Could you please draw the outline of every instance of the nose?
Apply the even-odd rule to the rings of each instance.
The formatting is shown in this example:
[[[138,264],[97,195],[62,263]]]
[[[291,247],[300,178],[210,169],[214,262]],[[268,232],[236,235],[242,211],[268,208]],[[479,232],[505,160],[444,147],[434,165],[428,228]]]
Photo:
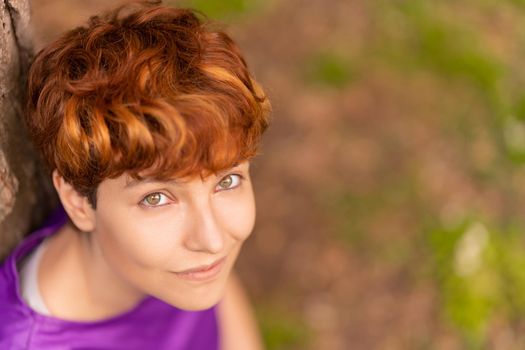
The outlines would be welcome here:
[[[209,202],[193,206],[190,219],[192,223],[188,232],[186,233],[185,242],[186,247],[190,250],[198,252],[203,252],[212,254],[216,254],[222,251],[224,247],[225,233],[216,215],[210,202]]]

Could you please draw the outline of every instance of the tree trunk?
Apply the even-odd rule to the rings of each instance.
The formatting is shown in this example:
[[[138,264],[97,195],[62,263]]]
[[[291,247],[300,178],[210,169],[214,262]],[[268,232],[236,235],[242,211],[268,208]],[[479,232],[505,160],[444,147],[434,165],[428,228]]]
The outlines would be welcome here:
[[[0,4],[0,164],[0,261],[22,237],[42,221],[44,217],[56,203],[47,173],[44,169],[41,161],[28,138],[23,121],[23,96],[25,89],[25,79],[31,55],[31,45],[29,29],[29,4],[27,0],[3,0]]]

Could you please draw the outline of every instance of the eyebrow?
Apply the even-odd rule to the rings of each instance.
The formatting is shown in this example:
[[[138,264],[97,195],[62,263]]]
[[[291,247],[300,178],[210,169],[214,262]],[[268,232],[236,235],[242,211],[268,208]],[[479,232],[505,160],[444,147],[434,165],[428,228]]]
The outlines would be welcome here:
[[[124,187],[125,189],[135,187],[146,184],[151,183],[175,183],[178,181],[174,180],[169,180],[165,181],[159,180],[153,178],[137,179],[130,178],[129,180],[126,180],[126,183]]]
[[[176,179],[168,180],[164,181],[155,179],[154,178],[136,179],[131,178],[127,180],[125,185],[124,188],[125,189],[131,188],[150,183],[167,183],[176,184],[181,182]],[[241,165],[240,163],[236,163],[231,167],[227,169],[220,171],[214,175],[217,177],[221,177],[225,175],[227,173],[237,168]]]
[[[231,167],[218,172],[216,175],[216,177],[222,177],[228,173],[229,172],[236,169],[237,168],[241,165],[240,163],[236,163]]]

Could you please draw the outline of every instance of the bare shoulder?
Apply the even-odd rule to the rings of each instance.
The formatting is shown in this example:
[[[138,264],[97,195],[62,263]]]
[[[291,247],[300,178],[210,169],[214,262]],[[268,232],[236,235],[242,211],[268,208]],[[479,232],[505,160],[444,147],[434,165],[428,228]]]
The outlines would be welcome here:
[[[224,296],[217,309],[218,313],[218,318],[222,349],[225,350],[260,350],[264,349],[258,327],[250,303],[242,285],[237,276],[233,273],[230,277],[226,287]]]

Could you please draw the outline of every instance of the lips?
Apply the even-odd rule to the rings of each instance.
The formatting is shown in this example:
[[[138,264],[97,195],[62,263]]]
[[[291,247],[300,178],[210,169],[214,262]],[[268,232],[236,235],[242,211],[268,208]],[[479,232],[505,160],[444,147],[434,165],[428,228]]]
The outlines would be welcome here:
[[[203,281],[210,280],[217,276],[221,271],[225,263],[226,257],[223,257],[212,263],[212,264],[200,266],[195,268],[189,269],[175,273],[178,277],[186,280],[195,281]]]

